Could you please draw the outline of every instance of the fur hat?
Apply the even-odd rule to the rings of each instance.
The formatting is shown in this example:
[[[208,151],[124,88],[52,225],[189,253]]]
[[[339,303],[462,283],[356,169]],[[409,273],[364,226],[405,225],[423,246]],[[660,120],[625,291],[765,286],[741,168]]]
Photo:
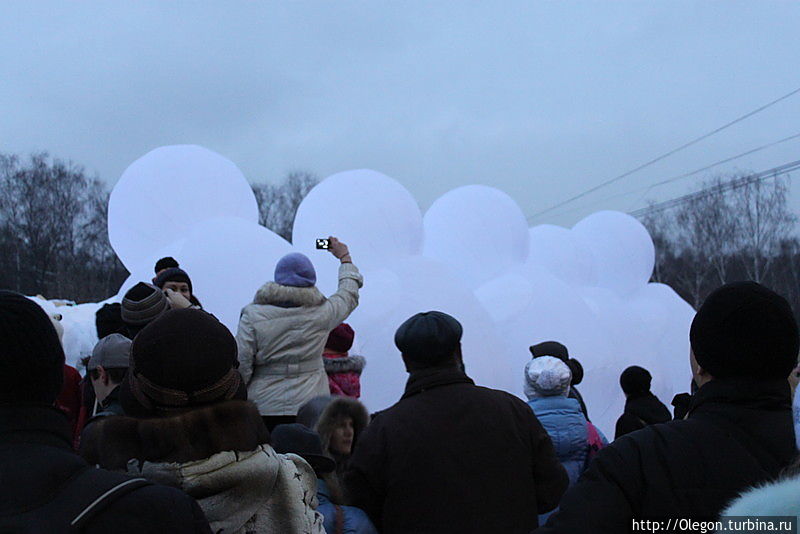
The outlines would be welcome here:
[[[564,396],[568,395],[571,378],[571,372],[567,364],[558,358],[550,356],[542,356],[530,360],[525,367],[525,379],[524,390],[526,395],[529,399],[534,398],[560,395]]]
[[[690,329],[690,342],[697,363],[712,376],[716,378],[749,376],[759,378],[786,378],[796,365],[800,343],[797,324],[790,305],[784,298],[756,282],[739,282],[724,285],[710,294],[697,312]]]
[[[281,258],[277,263],[274,274],[274,281],[278,284],[285,286],[296,287],[310,287],[315,285],[316,281],[316,274],[312,263],[306,256],[300,253],[290,253]]]
[[[629,396],[640,396],[650,391],[652,376],[646,369],[638,366],[630,366],[623,371],[620,376],[620,385],[624,393]]]
[[[236,341],[226,327],[213,316],[201,310],[190,308],[170,311],[148,325],[137,335],[132,344],[130,366],[121,390],[121,402],[126,414],[134,416],[146,416],[172,410],[179,410],[234,399],[245,400],[246,390],[237,369],[238,365]]]
[[[189,292],[193,293],[192,283],[190,278],[185,271],[177,267],[173,267],[164,270],[158,274],[154,281],[154,285],[163,290],[165,284],[170,281],[186,283],[189,288]]]
[[[463,332],[461,324],[453,317],[445,313],[437,311],[421,312],[408,319],[397,329],[394,340],[397,347],[405,358],[416,363],[434,366],[450,358],[459,345]]]
[[[328,450],[333,430],[342,418],[349,417],[353,419],[354,433],[353,447],[361,433],[369,423],[369,414],[365,406],[357,400],[349,397],[339,396],[322,396],[314,398],[298,409],[297,422],[319,433],[322,440],[324,452]]]
[[[346,353],[352,347],[354,338],[354,330],[346,323],[342,323],[331,331],[328,337],[325,347],[341,353]]]
[[[22,295],[12,291],[0,290],[0,403],[30,403],[52,405],[62,388],[65,358],[62,346],[55,329],[48,315],[39,305]]]

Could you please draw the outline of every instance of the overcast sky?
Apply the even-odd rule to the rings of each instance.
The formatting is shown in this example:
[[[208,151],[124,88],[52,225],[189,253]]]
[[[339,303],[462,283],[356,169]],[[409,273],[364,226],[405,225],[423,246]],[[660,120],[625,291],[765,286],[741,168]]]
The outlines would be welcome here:
[[[289,170],[305,169],[322,176],[353,168],[374,168],[404,183],[425,209],[438,195],[463,184],[484,183],[508,192],[528,215],[543,210],[800,87],[800,3],[787,1],[525,2],[379,2],[33,2],[19,0],[0,3],[0,152],[24,153],[40,149],[81,164],[113,185],[130,162],[157,146],[184,143],[200,144],[233,160],[251,181],[277,181]],[[675,185],[608,199],[800,132],[800,93],[713,137],[537,221],[570,225],[592,211],[604,208],[629,210],[698,188],[701,178],[678,181]],[[800,138],[720,167],[719,172],[765,169],[800,158]],[[793,206],[800,207],[799,184],[795,184]]]

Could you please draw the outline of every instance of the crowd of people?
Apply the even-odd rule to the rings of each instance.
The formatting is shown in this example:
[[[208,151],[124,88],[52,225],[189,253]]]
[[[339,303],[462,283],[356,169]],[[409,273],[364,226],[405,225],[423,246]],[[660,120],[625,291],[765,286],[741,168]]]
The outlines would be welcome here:
[[[58,317],[49,317],[35,302],[14,292],[0,291],[0,532],[349,533],[514,533],[631,532],[637,518],[690,518],[709,521],[724,515],[796,516],[800,482],[792,410],[800,338],[792,310],[785,299],[756,282],[730,283],[714,291],[700,307],[688,332],[692,354],[683,355],[692,374],[690,391],[673,398],[674,414],[651,392],[651,373],[636,365],[623,370],[619,381],[626,400],[611,442],[589,419],[590,410],[576,387],[584,378],[583,367],[559,341],[532,340],[531,358],[520,372],[527,403],[512,394],[475,385],[464,365],[461,343],[463,328],[455,317],[439,311],[418,312],[397,327],[394,341],[409,377],[404,392],[394,405],[371,415],[360,399],[360,376],[368,360],[351,352],[356,333],[345,321],[357,306],[363,280],[345,244],[331,236],[329,251],[340,261],[337,291],[326,298],[316,287],[316,272],[309,258],[296,252],[279,259],[272,277],[243,308],[235,336],[201,305],[189,276],[172,257],[158,260],[152,280],[131,286],[119,303],[102,306],[95,317],[99,341],[84,362],[85,376],[65,363]]]

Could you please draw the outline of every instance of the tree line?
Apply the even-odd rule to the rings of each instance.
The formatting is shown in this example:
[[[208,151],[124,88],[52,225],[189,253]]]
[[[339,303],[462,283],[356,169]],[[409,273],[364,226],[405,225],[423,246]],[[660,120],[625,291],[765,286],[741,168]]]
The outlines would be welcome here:
[[[108,186],[98,176],[90,176],[82,166],[39,152],[24,158],[15,154],[0,154],[0,288],[10,289],[29,295],[40,294],[49,299],[64,299],[79,302],[90,302],[102,300],[114,294],[129,274],[112,249],[108,239],[107,226]],[[281,183],[257,183],[252,185],[259,207],[261,223],[290,241],[295,212],[301,200],[319,180],[312,173],[291,171]]]
[[[639,218],[647,228],[655,244],[656,260],[652,281],[668,284],[696,309],[707,295],[722,284],[736,281],[751,280],[764,284],[788,298],[797,316],[800,309],[800,243],[796,235],[797,218],[788,207],[790,177],[786,175],[771,176],[767,179],[748,180],[746,173],[712,177],[703,183],[702,194],[689,196],[686,201],[666,210],[651,209]]]

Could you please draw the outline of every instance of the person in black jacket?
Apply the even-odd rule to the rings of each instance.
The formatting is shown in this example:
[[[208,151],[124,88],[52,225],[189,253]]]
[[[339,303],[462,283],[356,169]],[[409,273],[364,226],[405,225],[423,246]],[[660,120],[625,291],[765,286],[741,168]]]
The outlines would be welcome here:
[[[692,398],[687,419],[652,425],[620,438],[598,453],[580,480],[562,499],[559,512],[551,517],[540,533],[604,532],[630,532],[636,530],[633,521],[675,518],[704,520],[713,519],[744,489],[773,479],[791,462],[796,453],[788,376],[795,363],[799,347],[798,330],[791,308],[785,299],[759,284],[746,282],[725,285],[710,294],[694,318],[690,332],[690,366],[699,390]]]
[[[10,291],[0,291],[0,474],[0,532],[162,533],[171,532],[191,534],[211,532],[205,517],[195,501],[179,490],[153,484],[143,480],[91,467],[72,451],[72,436],[65,415],[52,406],[61,388],[64,354],[56,333],[48,317],[38,305],[21,295]]]
[[[395,341],[410,375],[403,397],[395,405],[377,414],[360,437],[344,477],[345,489],[351,504],[364,510],[383,534],[433,532],[486,533],[527,533],[537,526],[537,515],[555,508],[568,483],[566,472],[557,459],[549,436],[527,404],[511,394],[476,386],[464,372],[460,344],[462,328],[455,318],[435,311],[415,315],[402,324],[395,334]]]
[[[620,385],[626,397],[626,401],[623,413],[617,421],[615,431],[615,440],[621,436],[641,429],[648,425],[667,422],[673,419],[668,409],[650,390],[652,376],[646,369],[638,366],[630,366],[623,371],[620,377]]]

